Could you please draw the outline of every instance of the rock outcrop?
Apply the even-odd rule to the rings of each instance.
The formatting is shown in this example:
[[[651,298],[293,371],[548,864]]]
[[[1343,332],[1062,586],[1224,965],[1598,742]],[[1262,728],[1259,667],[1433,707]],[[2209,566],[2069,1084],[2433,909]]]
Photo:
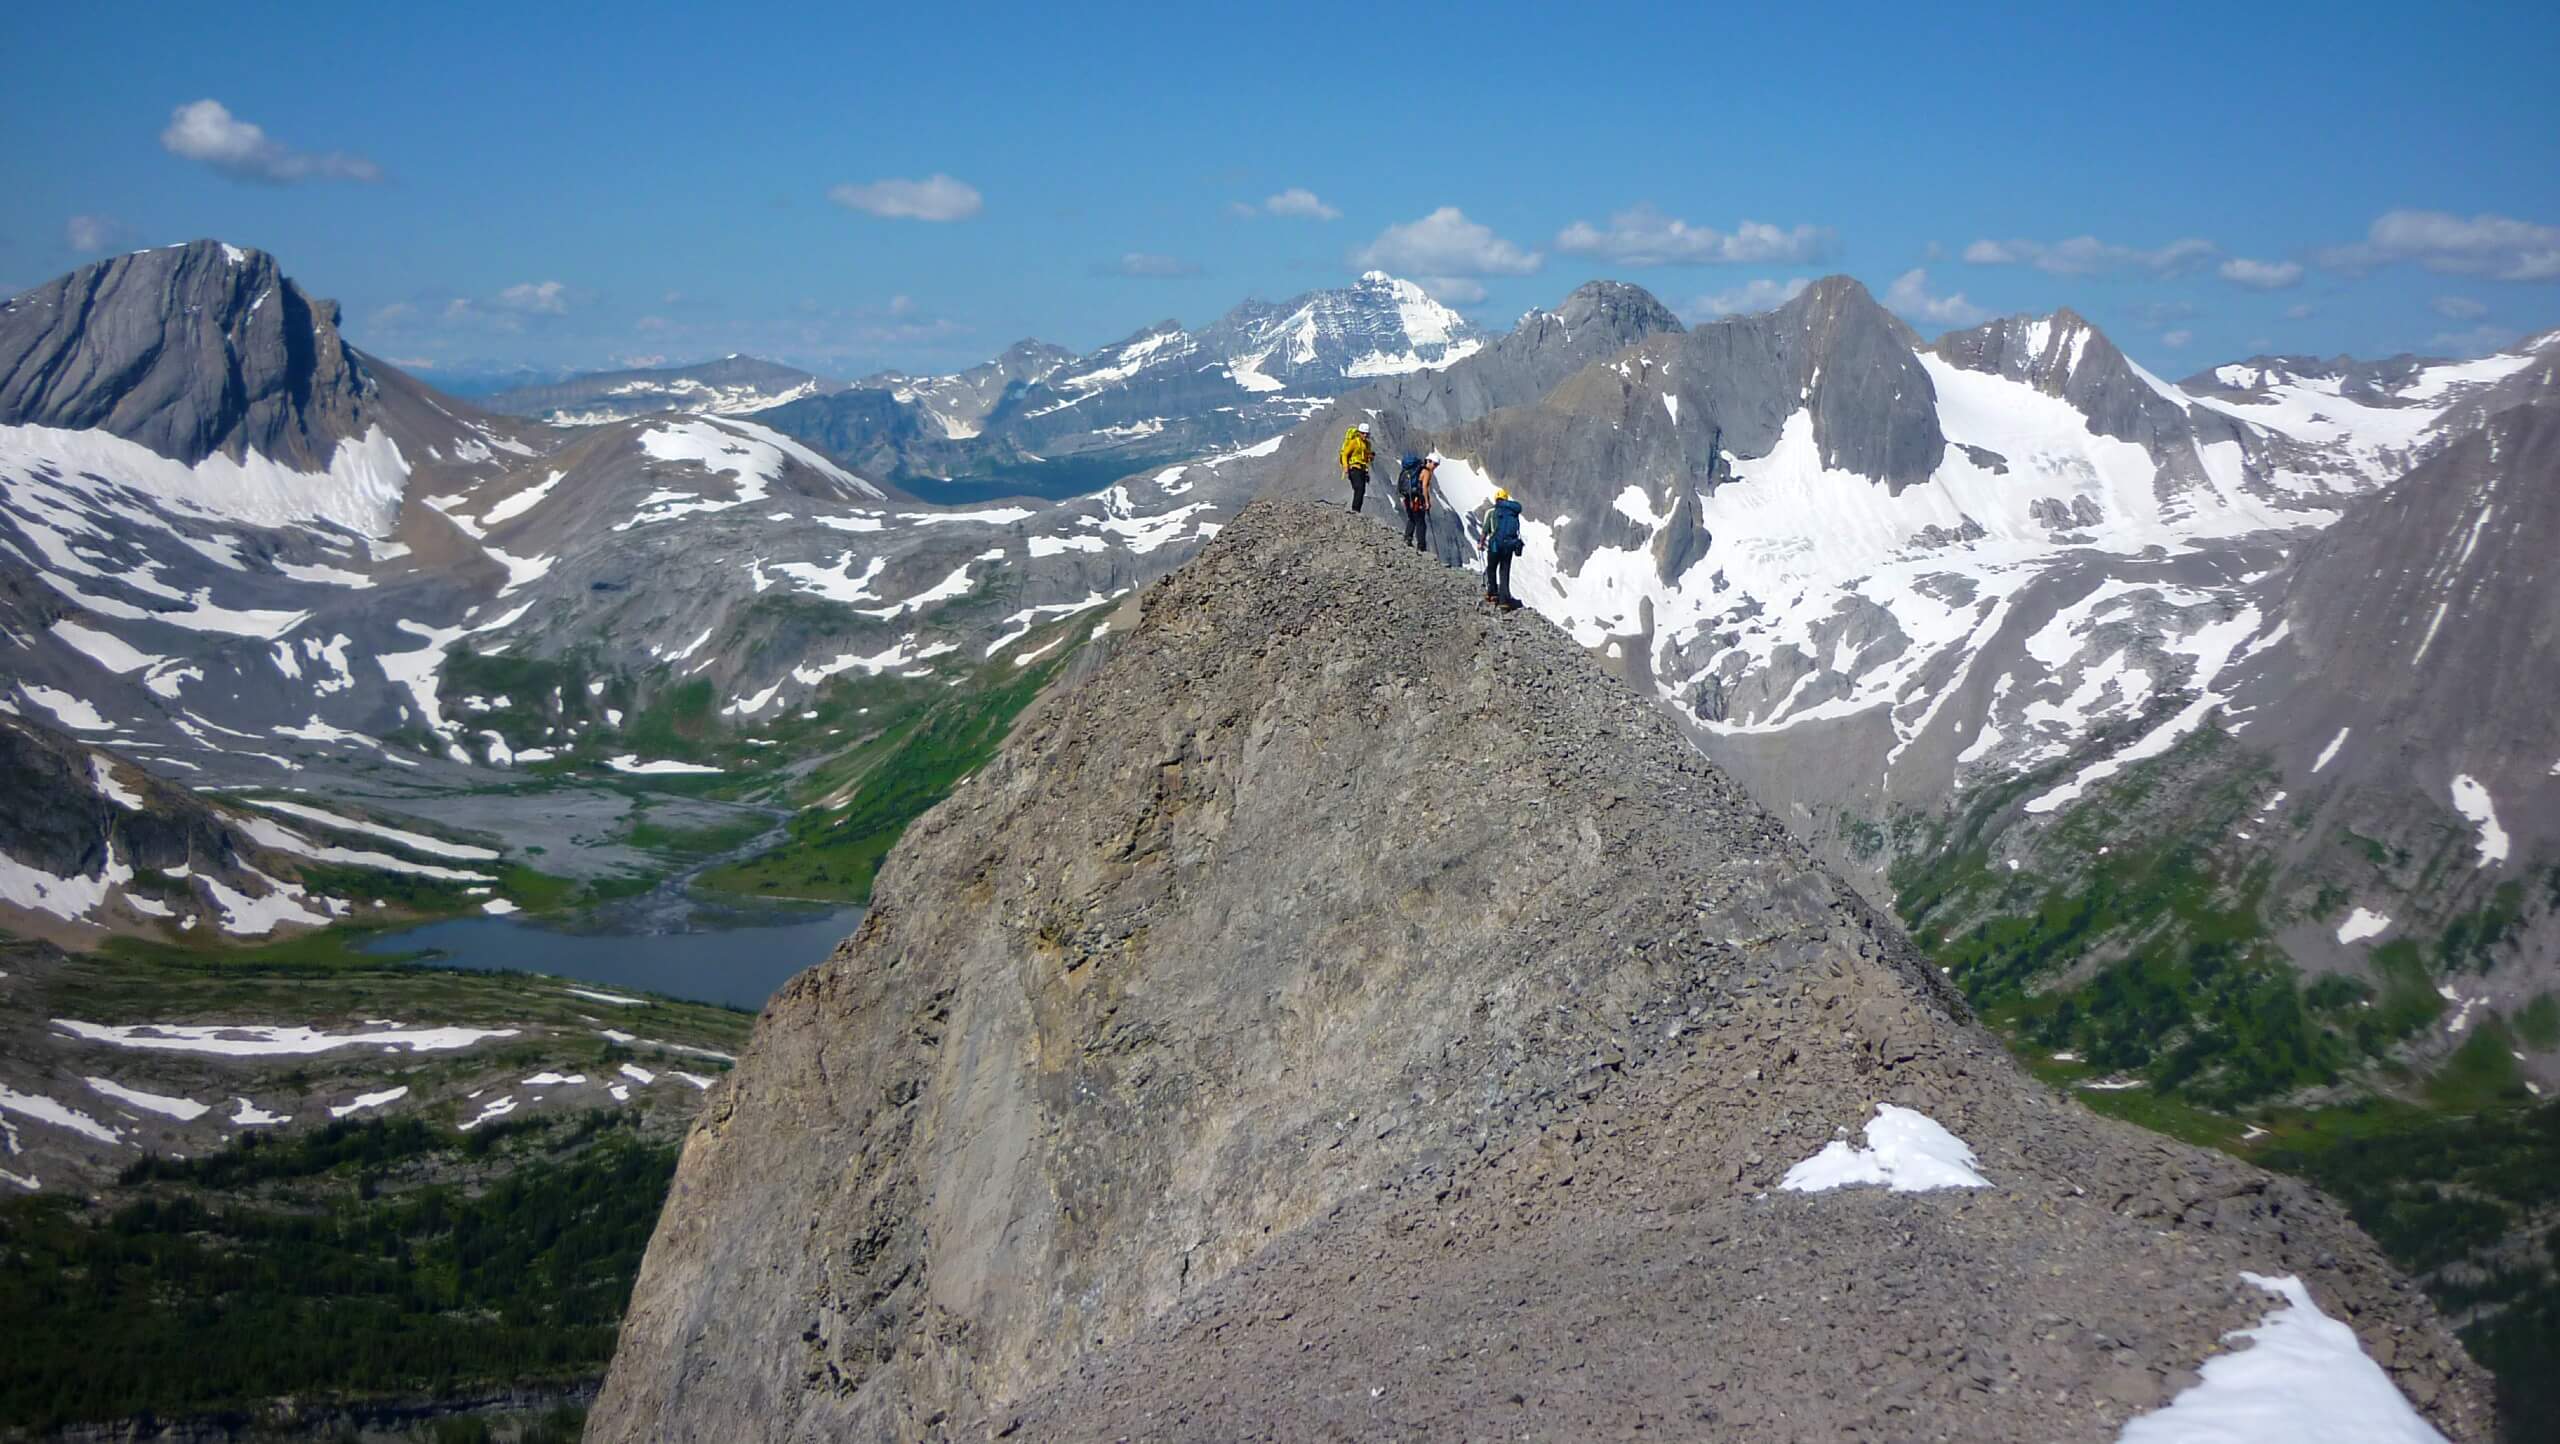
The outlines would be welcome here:
[[[1143,598],[1143,618],[1104,666],[1027,714],[1000,756],[911,829],[885,868],[861,932],[774,998],[739,1069],[708,1101],[647,1258],[589,1437],[596,1439],[1587,1437],[1632,1426],[1676,1437],[2107,1439],[2267,1309],[2239,1273],[2298,1274],[2450,1435],[2477,1438],[2487,1423],[2484,1381],[2438,1318],[2332,1205],[2292,1182],[2091,1114],[2025,1078],[1902,937],[1570,639],[1533,615],[1479,610],[1471,581],[1329,507],[1264,501]],[[1925,1112],[1972,1145],[1987,1189],[1779,1192],[1781,1175],[1891,1102]]]
[[[309,298],[266,253],[202,240],[104,259],[10,299],[0,309],[0,423],[109,431],[183,462],[254,452],[293,466],[325,466],[339,439],[362,434],[372,416],[373,381],[338,332],[337,303]]]
[[[100,931],[149,933],[211,921],[216,932],[227,912],[254,909],[272,893],[302,896],[292,883],[293,858],[276,856],[259,845],[235,818],[120,755],[46,725],[13,699],[0,696],[0,793],[11,805],[0,809],[0,929],[32,937],[93,945]],[[307,917],[297,901],[287,926],[325,920],[315,903]]]

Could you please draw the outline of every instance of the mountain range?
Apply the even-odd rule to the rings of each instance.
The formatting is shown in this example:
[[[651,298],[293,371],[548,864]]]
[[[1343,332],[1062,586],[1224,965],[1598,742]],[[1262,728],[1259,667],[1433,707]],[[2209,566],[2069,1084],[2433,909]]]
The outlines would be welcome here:
[[[233,826],[186,795],[278,786],[421,818],[511,779],[753,778],[827,757],[839,719],[899,688],[974,692],[1126,629],[1125,606],[1261,499],[1338,501],[1341,434],[1367,420],[1383,450],[1444,454],[1432,546],[1451,565],[1481,559],[1474,515],[1500,485],[1528,506],[1517,593],[1675,724],[1870,904],[1892,907],[1976,1007],[2055,1085],[2235,1149],[2300,1145],[2297,1110],[2369,1096],[2440,1107],[2525,1104],[2560,1076],[2560,710],[2551,703],[2554,428],[2560,417],[2560,331],[2479,360],[2252,357],[2172,382],[2147,372],[2069,310],[1922,337],[1845,276],[1819,282],[1774,311],[1688,327],[1638,287],[1597,281],[1491,335],[1384,275],[1185,329],[1167,322],[1085,356],[1029,341],[959,376],[835,382],[753,361],[586,378],[467,405],[342,340],[335,305],[302,293],[265,254],[207,241],[104,260],[0,305],[0,626],[8,632],[9,775],[64,811],[10,834],[0,917],[48,937],[266,935],[257,918],[331,915],[352,896],[302,886],[293,848],[227,842],[213,876],[169,871],[117,795],[134,788],[177,834]],[[2430,1287],[2468,1290],[2473,1327],[2525,1309],[2509,1279],[2548,1279],[2550,1201],[2497,1198],[2478,1247],[2431,1264]],[[2464,1179],[2428,1179],[2373,1204],[2490,1196]],[[936,506],[959,481],[1007,499]]]
[[[1473,325],[1408,282],[1373,271],[1348,288],[1312,292],[1278,303],[1247,301],[1197,332],[1165,320],[1085,355],[1027,338],[981,366],[938,378],[886,373],[841,383],[771,363],[733,356],[706,365],[596,374],[493,395],[490,408],[565,426],[668,410],[758,417],[762,423],[815,445],[864,472],[940,498],[954,481],[1044,497],[1070,497],[1164,460],[1178,460],[1274,435],[1327,399],[1379,378],[1432,371],[1470,356],[1487,342]]]
[[[1682,715],[1701,743],[1882,900],[1892,873],[1976,802],[2026,777],[2057,776],[1995,821],[2042,830],[2100,783],[2204,730],[2274,747],[2292,791],[2400,789],[2401,828],[2477,833],[2468,809],[2498,816],[2509,853],[2483,876],[2526,876],[2553,844],[2535,795],[2560,749],[2535,735],[2533,686],[2485,656],[2539,635],[2465,617],[2529,612],[2543,538],[2525,495],[2448,523],[2429,498],[2495,493],[2553,389],[2560,337],[2479,361],[2359,364],[2258,357],[2173,385],[2145,372],[2075,314],[2000,321],[1924,343],[1847,279],[1819,283],[1777,311],[1688,329],[1638,289],[1601,282],[1487,340],[1391,280],[1237,311],[1196,335],[1163,327],[1074,362],[1028,343],[973,373],[898,387],[955,431],[991,435],[1078,410],[1083,444],[1211,379],[1230,396],[1175,429],[1225,445],[1059,502],[930,508],[783,430],[793,410],[883,394],[861,387],[761,410],[527,427],[444,398],[336,336],[333,305],[308,299],[264,255],[205,242],[100,262],[0,309],[7,549],[0,551],[0,618],[19,641],[9,708],[207,784],[267,781],[309,770],[455,786],[476,772],[610,749],[619,720],[677,683],[709,682],[724,727],[773,722],[836,677],[923,677],[999,657],[1033,628],[1123,595],[1175,564],[1253,494],[1331,495],[1340,430],[1372,419],[1384,450],[1444,450],[1442,556],[1472,555],[1467,518],[1499,483],[1529,503],[1520,595]],[[2376,709],[2308,686],[2337,662],[2302,650],[2357,615],[2353,669],[2479,678]],[[446,687],[450,658],[570,667],[539,697]],[[2406,586],[2359,589],[2329,552],[2371,528]],[[2469,893],[2415,898],[2381,878],[2349,908],[2448,917]],[[2523,689],[2485,733],[2454,702]],[[2494,1001],[2517,1010],[2550,980],[2524,969]],[[2407,607],[2437,617],[2423,644],[2405,636]],[[1294,415],[1224,409],[1256,395]],[[1321,401],[1364,370],[1394,373]]]

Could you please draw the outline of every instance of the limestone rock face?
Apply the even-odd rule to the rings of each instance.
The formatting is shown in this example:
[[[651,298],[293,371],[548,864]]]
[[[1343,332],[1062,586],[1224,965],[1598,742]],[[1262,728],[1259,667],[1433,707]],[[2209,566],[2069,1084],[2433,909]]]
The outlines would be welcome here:
[[[373,384],[339,336],[337,303],[307,297],[266,253],[203,240],[98,261],[10,300],[0,310],[0,422],[108,431],[190,464],[220,451],[237,459],[251,450],[294,466],[325,465],[338,440],[364,431]]]
[[[1098,670],[1029,711],[1000,756],[911,829],[885,868],[863,930],[773,1000],[741,1065],[708,1101],[648,1255],[589,1437],[596,1439],[1583,1437],[1637,1423],[1672,1437],[2108,1438],[2267,1307],[2238,1273],[2301,1274],[2322,1306],[2390,1349],[2392,1371],[2457,1438],[2485,1429],[2485,1387],[2449,1331],[2333,1207],[2295,1184],[2094,1116],[2022,1076],[1901,936],[1567,636],[1533,615],[1482,610],[1473,581],[1335,508],[1269,500],[1249,507],[1193,562],[1144,593],[1142,621]],[[1778,1192],[1783,1173],[1890,1102],[1925,1112],[1972,1146],[1989,1189]]]

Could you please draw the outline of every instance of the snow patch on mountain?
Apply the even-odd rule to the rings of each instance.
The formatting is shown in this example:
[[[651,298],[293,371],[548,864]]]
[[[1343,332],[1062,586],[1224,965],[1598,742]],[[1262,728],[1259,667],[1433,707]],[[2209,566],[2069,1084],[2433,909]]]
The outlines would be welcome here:
[[[1791,1167],[1778,1186],[1785,1192],[1821,1192],[1852,1185],[1883,1185],[1896,1192],[1992,1186],[1978,1171],[1978,1160],[1969,1146],[1928,1115],[1897,1105],[1881,1103],[1863,1131],[1868,1146],[1861,1148],[1837,1138],[1813,1156]]]
[[[22,425],[0,427],[0,478],[13,482],[47,481],[66,491],[125,491],[161,505],[183,507],[210,518],[267,526],[323,522],[345,527],[369,537],[387,536],[395,521],[411,469],[394,440],[378,425],[338,443],[324,472],[300,472],[253,451],[236,460],[218,452],[191,466],[102,430],[70,430]]]
[[[2487,788],[2470,775],[2456,775],[2451,784],[2451,798],[2455,810],[2474,825],[2477,831],[2476,847],[2480,866],[2492,866],[2504,863],[2509,855],[2509,839],[2497,816],[2493,799]]]
[[[2248,1346],[2205,1361],[2198,1381],[2165,1407],[2127,1423],[2117,1444],[2211,1444],[2215,1441],[2247,1441],[2251,1444],[2445,1444],[2444,1437],[2420,1416],[2387,1375],[2365,1352],[2352,1328],[2321,1311],[2298,1276],[2270,1277],[2243,1272],[2245,1283],[2279,1297],[2285,1304],[2257,1326],[2226,1336]]]
[[[2199,694],[2171,717],[2149,731],[2131,745],[2093,762],[2069,781],[2026,802],[2025,809],[2029,814],[2044,815],[2080,798],[2090,788],[2139,761],[2165,753],[2230,699],[2210,686],[2246,645],[2262,635],[2262,616],[2249,606],[2222,623],[2209,625],[2186,637],[2162,639],[2164,648],[2191,656],[2197,664],[2189,686]]]

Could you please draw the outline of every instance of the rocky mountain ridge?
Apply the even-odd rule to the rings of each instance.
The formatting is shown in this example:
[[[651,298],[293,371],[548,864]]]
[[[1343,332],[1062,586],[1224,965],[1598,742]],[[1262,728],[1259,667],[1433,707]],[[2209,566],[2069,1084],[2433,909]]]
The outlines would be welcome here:
[[[996,761],[907,834],[858,936],[778,996],[690,1140],[590,1428],[598,1438],[712,1438],[750,1417],[768,1438],[1096,1437],[1363,1430],[1577,1434],[1601,1422],[1803,1439],[1924,1429],[1983,1439],[2101,1436],[2154,1406],[2257,1310],[2241,1271],[2295,1271],[2455,1438],[2486,1427],[2480,1378],[2428,1310],[2322,1199],[2237,1163],[2094,1117],[2024,1078],[1898,934],[1559,629],[1472,606],[1471,583],[1335,509],[1266,500],[1143,598],[1143,619],[1096,672],[1030,712]],[[1789,1168],[1867,1121],[1881,1103],[1923,1112],[1967,1143],[1987,1188],[1795,1193]]]
[[[1471,324],[1406,281],[1373,271],[1347,287],[1310,292],[1279,303],[1247,301],[1196,332],[1167,319],[1082,356],[1028,340],[981,367],[943,378],[882,378],[857,390],[776,409],[767,422],[895,480],[974,478],[1012,482],[1026,492],[1055,497],[1090,491],[1147,467],[1259,442],[1286,430],[1330,398],[1382,378],[1433,373],[1462,361],[1487,345]]]
[[[311,299],[282,274],[271,256],[210,241],[112,257],[0,303],[0,412],[16,423],[70,430],[100,429],[190,465],[220,453],[237,461],[250,451],[289,464],[324,464],[340,438],[362,435],[373,419],[375,384],[339,338],[336,303]]]
[[[846,385],[794,367],[733,353],[717,360],[688,365],[637,368],[582,374],[563,380],[507,389],[488,396],[481,402],[488,410],[564,426],[587,425],[669,411],[713,415],[748,415],[806,397],[845,389]]]

